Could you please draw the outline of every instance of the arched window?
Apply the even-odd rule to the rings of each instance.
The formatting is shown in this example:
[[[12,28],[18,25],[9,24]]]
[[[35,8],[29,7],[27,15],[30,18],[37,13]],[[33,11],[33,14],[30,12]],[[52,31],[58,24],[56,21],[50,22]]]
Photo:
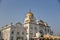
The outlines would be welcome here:
[[[40,32],[42,38],[43,36],[43,30],[38,31]]]
[[[35,30],[37,30],[37,27],[35,27]]]
[[[13,37],[11,37],[11,40],[13,40]]]
[[[14,31],[11,31],[11,34],[14,34]]]
[[[43,34],[43,30],[38,31],[42,34]]]

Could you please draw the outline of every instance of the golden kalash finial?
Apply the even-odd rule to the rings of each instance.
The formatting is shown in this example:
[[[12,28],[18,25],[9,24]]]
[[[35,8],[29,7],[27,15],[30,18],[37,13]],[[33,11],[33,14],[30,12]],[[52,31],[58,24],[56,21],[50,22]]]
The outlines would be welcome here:
[[[27,16],[33,17],[33,12],[32,14],[31,9],[30,8],[28,13],[27,11],[26,17]]]

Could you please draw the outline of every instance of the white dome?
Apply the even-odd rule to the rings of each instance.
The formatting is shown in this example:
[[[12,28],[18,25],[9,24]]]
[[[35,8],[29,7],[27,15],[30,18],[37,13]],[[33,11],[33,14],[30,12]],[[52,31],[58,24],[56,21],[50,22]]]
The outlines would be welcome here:
[[[39,20],[36,21],[38,25],[39,24],[44,23],[44,21],[39,19]]]
[[[43,24],[46,26],[48,26],[48,23],[46,22]]]

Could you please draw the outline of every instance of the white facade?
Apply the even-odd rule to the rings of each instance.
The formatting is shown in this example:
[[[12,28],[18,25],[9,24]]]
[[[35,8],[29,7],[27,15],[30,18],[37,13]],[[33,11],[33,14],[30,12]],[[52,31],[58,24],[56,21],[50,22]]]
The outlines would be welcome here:
[[[34,37],[36,37],[36,33],[38,33],[39,32],[41,36],[41,37],[45,34],[47,34],[52,35],[53,33],[48,25],[48,24],[41,20],[37,20],[37,22],[32,12],[28,12],[25,18],[24,23],[24,27],[26,28],[27,34],[27,40],[29,40],[33,38]]]
[[[30,40],[34,37],[43,37],[44,33],[45,34],[53,35],[53,31],[51,30],[50,26],[47,26],[49,25],[45,22],[41,20],[36,20],[32,12],[28,12],[26,15],[24,22],[24,24],[19,23],[19,22],[14,25],[10,24],[12,25],[7,25],[1,29],[2,37],[2,39],[7,40]]]
[[[8,25],[3,28],[2,29],[1,34],[2,32],[2,39],[7,40],[25,40],[26,38],[26,33],[24,27],[21,25],[23,24],[17,23],[14,25]]]

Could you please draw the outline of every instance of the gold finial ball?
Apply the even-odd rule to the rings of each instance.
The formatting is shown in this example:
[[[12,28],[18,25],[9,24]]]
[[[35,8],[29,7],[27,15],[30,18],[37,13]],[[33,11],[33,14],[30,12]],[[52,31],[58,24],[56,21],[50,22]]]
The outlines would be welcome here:
[[[32,12],[28,12],[26,16],[28,16],[33,17],[33,13]]]

